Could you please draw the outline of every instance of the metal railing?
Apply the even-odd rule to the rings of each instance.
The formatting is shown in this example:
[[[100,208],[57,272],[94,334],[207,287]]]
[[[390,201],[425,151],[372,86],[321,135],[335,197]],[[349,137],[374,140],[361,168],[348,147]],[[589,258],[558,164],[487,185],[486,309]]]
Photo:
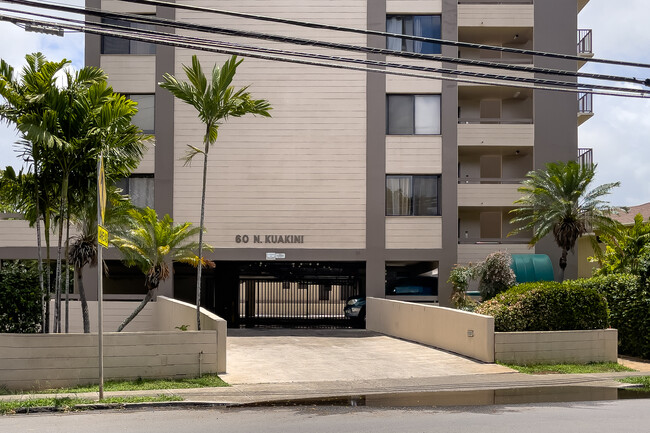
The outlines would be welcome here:
[[[511,245],[520,244],[528,244],[530,241],[530,239],[524,238],[458,238],[458,244],[473,244],[477,245],[490,244],[507,244]]]
[[[593,113],[593,93],[578,93],[578,113],[589,114]]]
[[[512,119],[496,118],[471,118],[461,117],[458,121],[459,124],[533,124],[533,119],[531,118]]]
[[[578,29],[578,35],[577,54],[589,54],[593,53],[592,48],[592,29]]]
[[[533,0],[459,0],[457,4],[533,4]]]
[[[593,149],[591,148],[578,148],[578,154],[577,161],[580,165],[581,166],[592,166],[593,164]]]
[[[512,185],[513,184],[518,184],[525,179],[523,178],[471,178],[467,177],[458,179],[458,184],[508,184]]]

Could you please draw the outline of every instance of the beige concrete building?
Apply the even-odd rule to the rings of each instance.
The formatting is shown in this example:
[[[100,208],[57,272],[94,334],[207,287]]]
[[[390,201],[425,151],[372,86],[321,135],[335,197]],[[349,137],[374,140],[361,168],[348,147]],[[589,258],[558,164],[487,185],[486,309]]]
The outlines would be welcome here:
[[[576,94],[508,87],[502,84],[474,84],[396,76],[251,59],[246,59],[237,72],[236,85],[249,85],[254,98],[265,98],[273,105],[272,118],[247,117],[229,120],[220,130],[219,140],[210,153],[206,210],[207,241],[215,250],[207,255],[218,265],[204,277],[204,305],[233,324],[304,319],[339,318],[346,298],[352,294],[448,303],[450,291],[446,281],[453,264],[481,260],[492,251],[506,249],[513,253],[546,252],[556,264],[558,252],[549,239],[528,250],[526,236],[507,238],[510,229],[508,212],[517,198],[516,186],[526,173],[551,161],[577,159],[577,124],[589,117],[592,108],[586,96],[579,102]],[[581,33],[576,47],[577,15],[589,0],[348,0],[254,1],[184,0],[180,3],[349,27],[559,53],[591,55],[590,32]],[[184,77],[182,67],[197,53],[206,70],[224,61],[227,56],[88,34],[86,38],[86,64],[102,66],[115,90],[128,94],[140,103],[140,126],[154,133],[157,140],[136,172],[123,185],[139,205],[148,204],[180,221],[199,222],[201,187],[201,161],[184,166],[185,145],[202,143],[202,127],[193,108],[172,98],[171,94],[157,86],[165,72]],[[86,0],[87,6],[113,11],[147,14],[198,24],[422,53],[570,70],[578,70],[578,62],[455,47],[358,34],[327,31],[164,7],[145,6],[109,0]],[[110,250],[112,273],[106,284],[108,297],[139,297],[143,290]],[[363,58],[367,55],[334,50],[176,30],[177,34],[216,38],[261,46]],[[192,301],[195,271],[175,264],[174,278],[160,288],[161,294]],[[439,286],[394,293],[386,290],[386,281],[424,276],[439,278]],[[387,56],[390,61],[440,67],[443,63]],[[0,239],[5,254],[16,239]],[[534,77],[529,72],[497,72],[509,75]],[[368,53],[368,59],[387,58]],[[577,269],[567,269],[567,277],[575,274]],[[470,71],[485,68],[458,66]]]

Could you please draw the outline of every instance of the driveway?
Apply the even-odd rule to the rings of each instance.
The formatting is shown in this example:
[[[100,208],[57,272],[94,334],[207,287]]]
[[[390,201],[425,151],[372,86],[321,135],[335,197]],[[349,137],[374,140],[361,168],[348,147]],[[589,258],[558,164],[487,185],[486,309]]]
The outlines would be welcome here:
[[[228,329],[227,364],[228,373],[220,376],[230,384],[373,380],[382,379],[401,379],[495,373],[513,373],[511,369],[494,364],[488,364],[427,346],[402,340],[363,330],[301,329]]]

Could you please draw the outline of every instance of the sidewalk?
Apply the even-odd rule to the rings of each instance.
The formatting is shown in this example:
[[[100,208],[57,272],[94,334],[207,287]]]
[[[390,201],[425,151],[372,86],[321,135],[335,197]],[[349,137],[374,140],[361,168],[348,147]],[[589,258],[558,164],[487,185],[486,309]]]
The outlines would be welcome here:
[[[301,382],[253,384],[242,384],[229,387],[165,390],[105,392],[105,397],[152,396],[161,394],[176,395],[183,397],[185,401],[177,403],[171,401],[170,405],[189,404],[195,402],[219,405],[235,405],[299,399],[350,396],[362,396],[382,394],[395,394],[423,392],[497,390],[545,387],[576,386],[607,387],[616,388],[622,385],[615,379],[631,376],[647,375],[647,372],[634,372],[560,375],[529,375],[514,372],[510,373],[464,375],[427,378],[372,380]],[[15,400],[45,397],[53,397],[53,394],[28,394],[24,395],[0,396],[0,400]],[[79,397],[97,399],[97,393],[58,394],[56,397]]]

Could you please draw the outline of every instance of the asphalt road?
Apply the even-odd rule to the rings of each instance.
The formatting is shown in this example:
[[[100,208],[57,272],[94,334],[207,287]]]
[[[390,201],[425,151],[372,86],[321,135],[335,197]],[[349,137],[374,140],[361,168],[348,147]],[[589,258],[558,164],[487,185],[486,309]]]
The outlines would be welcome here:
[[[45,414],[0,416],[0,432],[95,433],[111,432],[154,433],[248,432],[289,433],[300,432],[321,433],[369,432],[376,433],[444,432],[473,433],[487,432],[568,433],[584,432],[595,433],[648,432],[650,427],[650,400],[620,400],[600,402],[486,406],[478,407],[456,407],[441,409],[397,409],[385,408],[310,406],[289,408],[223,409],[197,410],[174,409],[170,410],[103,411],[63,414]]]

